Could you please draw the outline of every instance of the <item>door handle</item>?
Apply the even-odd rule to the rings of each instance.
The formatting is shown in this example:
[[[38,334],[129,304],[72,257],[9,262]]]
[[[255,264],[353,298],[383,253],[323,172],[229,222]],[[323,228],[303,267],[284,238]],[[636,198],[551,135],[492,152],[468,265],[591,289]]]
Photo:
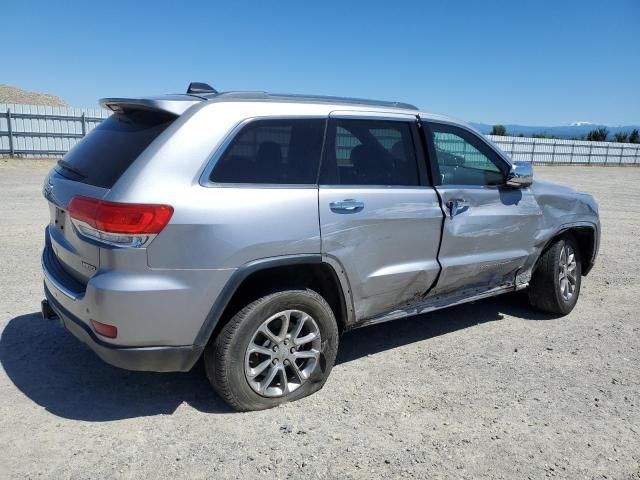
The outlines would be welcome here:
[[[331,202],[329,205],[331,210],[335,212],[346,212],[351,213],[359,211],[364,208],[364,202],[357,201],[353,199],[344,199],[346,200]]]
[[[446,204],[449,210],[450,218],[452,219],[458,214],[463,212],[467,210],[470,205],[466,200],[458,198],[459,199],[455,199],[449,200]]]

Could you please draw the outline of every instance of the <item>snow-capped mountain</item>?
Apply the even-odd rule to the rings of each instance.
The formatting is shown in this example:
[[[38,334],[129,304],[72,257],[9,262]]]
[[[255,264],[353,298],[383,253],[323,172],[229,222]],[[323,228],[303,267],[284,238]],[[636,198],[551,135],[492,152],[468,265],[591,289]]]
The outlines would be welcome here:
[[[507,131],[508,135],[515,135],[532,136],[535,134],[543,134],[548,137],[567,138],[575,138],[579,139],[585,137],[592,130],[602,128],[606,128],[609,133],[608,139],[610,139],[617,133],[624,132],[628,133],[635,129],[640,130],[640,125],[620,126],[615,127],[585,122],[575,122],[570,125],[558,126],[534,126],[512,125],[504,125]],[[492,129],[492,125],[469,122],[472,126],[484,134],[489,134]]]

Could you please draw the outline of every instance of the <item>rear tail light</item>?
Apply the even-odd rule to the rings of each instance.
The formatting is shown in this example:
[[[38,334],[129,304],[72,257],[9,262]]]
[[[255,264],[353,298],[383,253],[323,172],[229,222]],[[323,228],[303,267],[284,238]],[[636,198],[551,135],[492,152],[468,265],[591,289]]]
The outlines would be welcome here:
[[[75,196],[68,205],[68,213],[73,223],[80,233],[85,236],[104,243],[120,246],[140,247],[149,243],[156,235],[162,231],[172,217],[173,208],[167,205],[118,203],[80,196]]]
[[[107,324],[99,322],[95,320],[91,319],[90,321],[96,332],[103,336],[110,338],[117,338],[117,327]]]

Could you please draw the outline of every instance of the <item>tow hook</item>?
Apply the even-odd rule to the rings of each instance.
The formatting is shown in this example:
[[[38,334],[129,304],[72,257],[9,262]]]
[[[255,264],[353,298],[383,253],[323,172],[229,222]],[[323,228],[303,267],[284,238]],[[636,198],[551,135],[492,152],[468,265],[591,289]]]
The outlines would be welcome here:
[[[54,320],[58,319],[58,315],[55,312],[51,307],[48,301],[48,300],[45,299],[41,301],[41,311],[43,319],[48,320]]]

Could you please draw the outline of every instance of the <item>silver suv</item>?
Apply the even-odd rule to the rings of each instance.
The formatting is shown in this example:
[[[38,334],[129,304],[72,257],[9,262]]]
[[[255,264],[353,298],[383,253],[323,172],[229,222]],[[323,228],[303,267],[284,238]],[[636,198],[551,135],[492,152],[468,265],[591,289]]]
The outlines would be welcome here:
[[[100,102],[114,113],[67,154],[50,173],[43,187],[50,211],[42,260],[46,298],[42,306],[44,318],[59,318],[66,328],[110,364],[131,370],[186,371],[202,356],[209,380],[220,396],[237,410],[264,409],[311,394],[322,387],[334,364],[341,332],[526,288],[532,306],[557,315],[570,313],[578,298],[582,278],[593,266],[601,236],[597,204],[591,196],[566,187],[532,179],[531,165],[512,161],[472,128],[446,117],[424,113],[407,104],[351,99],[244,92],[219,93],[204,84],[191,85],[187,94],[143,99],[108,98]]]

